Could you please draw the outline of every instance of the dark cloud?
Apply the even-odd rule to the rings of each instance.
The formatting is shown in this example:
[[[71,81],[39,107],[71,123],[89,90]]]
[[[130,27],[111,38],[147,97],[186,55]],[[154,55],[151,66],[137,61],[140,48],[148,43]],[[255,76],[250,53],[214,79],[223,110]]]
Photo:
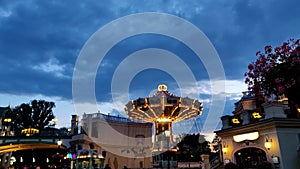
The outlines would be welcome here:
[[[67,1],[62,2],[58,1],[27,1],[10,4],[4,4],[0,10],[10,12],[10,15],[0,17],[1,28],[0,31],[0,58],[5,61],[0,68],[1,70],[1,77],[5,78],[7,82],[1,85],[1,90],[4,94],[5,92],[21,94],[22,93],[41,93],[47,95],[53,95],[71,98],[71,78],[65,79],[56,76],[51,72],[46,72],[35,70],[32,67],[47,63],[52,58],[58,59],[58,63],[65,67],[64,74],[70,77],[72,76],[74,64],[81,48],[89,37],[102,24],[99,24],[108,13],[107,8],[96,5],[91,4],[90,8],[79,2],[69,7]],[[98,8],[98,10],[89,10],[92,8]]]
[[[63,1],[0,1],[0,56],[1,62],[0,71],[1,79],[5,79],[6,83],[0,84],[0,93],[23,93],[27,94],[38,93],[46,95],[72,98],[71,88],[73,68],[80,50],[91,35],[104,25],[120,17],[130,14],[149,11],[170,13],[183,18],[191,22],[201,29],[208,37],[216,48],[224,65],[226,76],[231,79],[241,79],[247,68],[248,63],[255,59],[254,55],[257,50],[263,49],[263,45],[270,44],[278,45],[291,37],[299,38],[300,26],[298,15],[298,0],[278,1],[274,2],[270,0],[264,1],[253,0],[243,1],[234,0],[230,1],[188,1],[151,1],[146,0],[118,1],[73,1],[69,0]],[[115,68],[122,59],[136,50],[148,47],[160,47],[178,54],[185,61],[190,64],[198,79],[207,78],[207,74],[199,61],[195,62],[192,52],[188,50],[186,46],[176,41],[159,37],[146,37],[147,43],[141,45],[142,37],[137,37],[117,45],[104,61],[108,66],[100,70],[98,79],[99,87],[96,92],[102,93],[99,100],[110,97],[110,80]],[[53,72],[33,68],[47,63],[52,59],[57,60],[54,65],[64,67],[60,72],[63,76],[58,76]],[[146,80],[142,82],[143,86],[150,82]],[[154,87],[148,86],[149,90]]]

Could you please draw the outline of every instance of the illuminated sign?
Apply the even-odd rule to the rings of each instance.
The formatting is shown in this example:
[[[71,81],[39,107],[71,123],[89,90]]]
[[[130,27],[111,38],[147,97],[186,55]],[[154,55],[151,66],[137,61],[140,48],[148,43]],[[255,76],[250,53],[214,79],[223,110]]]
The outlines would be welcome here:
[[[32,136],[38,134],[39,134],[39,130],[34,128],[29,128],[21,130],[21,134],[25,134],[25,136]]]
[[[246,133],[233,136],[233,140],[236,142],[241,142],[247,140],[251,140],[249,141],[255,140],[259,138],[259,133],[257,132],[252,132],[250,133]]]

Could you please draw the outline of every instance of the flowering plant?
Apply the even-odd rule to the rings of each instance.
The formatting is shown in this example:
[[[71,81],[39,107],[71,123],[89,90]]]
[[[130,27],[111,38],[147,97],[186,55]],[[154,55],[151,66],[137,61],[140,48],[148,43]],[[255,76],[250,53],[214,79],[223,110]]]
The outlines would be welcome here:
[[[264,96],[276,95],[277,96],[283,95],[283,94],[296,104],[296,103],[300,103],[300,52],[300,39],[297,40],[291,39],[274,49],[269,45],[264,47],[264,52],[258,51],[256,54],[257,58],[255,62],[250,63],[248,66],[249,71],[245,73],[245,82],[248,86],[250,91],[253,91],[255,95],[258,100],[263,100]]]

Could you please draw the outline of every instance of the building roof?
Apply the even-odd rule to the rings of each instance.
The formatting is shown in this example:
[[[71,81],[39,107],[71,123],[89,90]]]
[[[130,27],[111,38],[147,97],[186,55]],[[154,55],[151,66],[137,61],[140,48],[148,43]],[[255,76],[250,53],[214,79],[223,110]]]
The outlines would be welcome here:
[[[283,118],[278,118],[274,117],[274,118],[265,119],[257,122],[255,123],[251,123],[247,124],[237,127],[222,129],[214,132],[219,136],[222,137],[222,136],[226,136],[238,134],[249,132],[251,131],[266,130],[273,128],[300,128],[300,121],[299,119]]]

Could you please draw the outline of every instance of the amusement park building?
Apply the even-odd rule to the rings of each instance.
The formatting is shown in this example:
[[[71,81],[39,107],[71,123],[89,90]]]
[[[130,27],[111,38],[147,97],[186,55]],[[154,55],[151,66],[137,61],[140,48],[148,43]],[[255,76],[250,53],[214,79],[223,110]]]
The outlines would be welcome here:
[[[102,153],[104,161],[103,165],[109,164],[112,169],[124,168],[122,167],[126,166],[129,168],[148,168],[152,167],[152,156],[151,152],[152,144],[152,123],[139,122],[131,120],[127,118],[115,116],[107,115],[100,113],[94,113],[92,114],[83,114],[81,121],[81,133],[86,133],[80,135],[74,136],[72,140],[71,145],[77,144],[81,144],[82,150],[89,149],[89,143],[93,142],[95,146],[94,150],[97,150],[98,153]]]
[[[232,116],[229,115],[221,117],[223,128],[215,133],[222,139],[222,152],[224,163],[231,162],[235,163],[244,168],[254,168],[261,163],[267,161],[273,164],[275,168],[285,169],[300,168],[299,156],[300,134],[300,118],[291,118],[287,117],[287,112],[289,112],[289,108],[287,105],[287,99],[275,100],[263,103],[261,108],[257,108],[254,96],[248,93],[244,93],[243,97],[235,105],[235,109]]]

